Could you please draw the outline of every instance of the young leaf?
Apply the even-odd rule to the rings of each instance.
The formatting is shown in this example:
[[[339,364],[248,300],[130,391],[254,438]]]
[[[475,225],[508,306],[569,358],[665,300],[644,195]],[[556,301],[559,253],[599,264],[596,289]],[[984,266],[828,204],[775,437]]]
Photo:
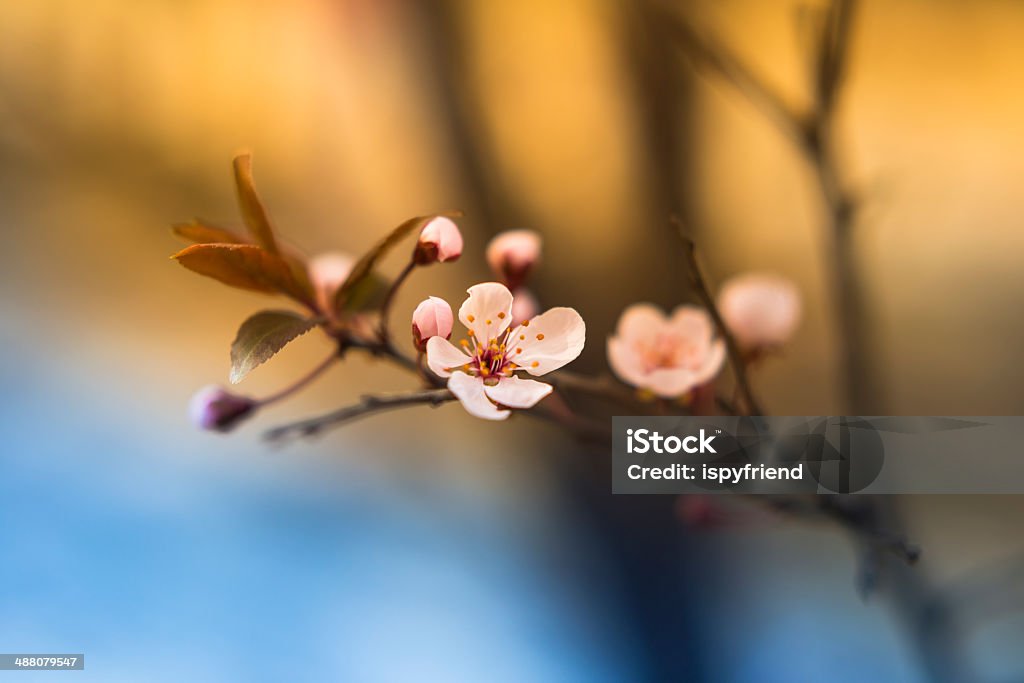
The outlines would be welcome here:
[[[242,215],[256,244],[262,247],[268,252],[275,254],[279,251],[266,211],[255,190],[252,173],[251,155],[247,153],[235,157],[233,166],[237,192]]]
[[[344,302],[343,311],[353,313],[371,311],[380,309],[386,299],[391,283],[375,271],[371,271],[361,282],[353,286]]]
[[[180,251],[172,257],[185,267],[195,272],[218,280],[230,286],[261,292],[278,292],[292,296],[303,302],[308,299],[295,279],[287,262],[278,255],[269,253],[255,245],[243,244],[195,244]]]
[[[269,359],[291,341],[316,326],[316,321],[289,311],[273,310],[258,312],[243,322],[231,347],[231,364],[230,381],[234,384],[240,382],[249,372]]]
[[[212,225],[200,219],[195,219],[189,223],[176,224],[172,227],[172,231],[178,236],[192,243],[199,244],[221,243],[226,244],[244,244],[249,242],[243,237],[232,231]]]
[[[394,229],[368,252],[359,260],[338,290],[335,297],[336,305],[339,309],[346,307],[346,302],[352,290],[370,275],[378,260],[385,255],[403,239],[410,234],[421,229],[430,221],[439,216],[458,217],[464,214],[460,211],[450,211],[424,216],[415,217],[404,222]]]

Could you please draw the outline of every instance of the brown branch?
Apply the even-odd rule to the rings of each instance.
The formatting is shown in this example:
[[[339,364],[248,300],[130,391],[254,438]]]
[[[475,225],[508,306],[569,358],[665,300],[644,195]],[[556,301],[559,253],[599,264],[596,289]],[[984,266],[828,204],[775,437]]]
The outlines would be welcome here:
[[[660,12],[664,26],[676,37],[676,42],[693,61],[696,67],[712,71],[734,86],[756,106],[788,136],[801,144],[805,141],[807,116],[801,114],[720,41],[705,31],[699,30],[675,10],[656,2],[652,5]]]
[[[609,375],[590,376],[579,374],[564,370],[560,370],[544,379],[560,390],[567,393],[577,392],[617,403],[636,407],[637,402],[634,394],[617,383]]]
[[[277,427],[266,432],[264,436],[266,440],[279,442],[291,437],[308,437],[317,435],[329,428],[336,427],[375,414],[399,408],[417,405],[425,405],[437,406],[456,399],[448,388],[421,390],[399,394],[363,396],[360,402],[322,415]]]
[[[816,42],[816,54],[812,56],[814,105],[810,112],[796,111],[719,40],[698,29],[672,9],[660,7],[666,25],[677,39],[677,44],[701,67],[713,72],[737,88],[790,138],[811,166],[828,216],[828,230],[831,241],[829,259],[832,263],[841,365],[849,412],[853,414],[879,413],[878,396],[870,363],[861,280],[852,246],[852,230],[858,207],[858,198],[843,185],[835,155],[835,111],[849,60],[850,40],[856,0],[834,0],[826,9]]]
[[[382,344],[390,344],[389,327],[389,320],[390,312],[399,289],[417,265],[415,259],[411,259],[409,263],[403,269],[392,283],[380,308],[380,321],[378,334]]]
[[[707,310],[719,334],[726,346],[727,352],[740,393],[750,414],[755,415],[762,415],[766,414],[754,395],[746,370],[746,366],[737,342],[725,323],[709,289],[698,261],[695,242],[687,236],[681,223],[673,216],[672,221],[678,228],[680,237],[684,245],[692,283],[701,301]]]

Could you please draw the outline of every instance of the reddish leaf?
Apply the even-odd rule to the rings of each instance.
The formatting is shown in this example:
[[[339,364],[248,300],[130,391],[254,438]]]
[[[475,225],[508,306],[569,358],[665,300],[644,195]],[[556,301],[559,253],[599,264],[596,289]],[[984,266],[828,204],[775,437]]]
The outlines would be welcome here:
[[[184,249],[171,257],[187,268],[202,275],[211,277],[231,286],[254,291],[271,293],[276,292],[286,294],[304,303],[308,302],[306,294],[293,275],[288,263],[279,255],[269,253],[255,245],[243,244],[195,244]]]
[[[247,153],[237,156],[234,160],[233,165],[237,191],[241,212],[255,243],[262,247],[268,252],[275,254],[279,251],[267,213],[255,190],[252,173],[251,155]]]
[[[176,224],[172,227],[172,231],[178,236],[190,242],[197,244],[219,243],[224,244],[243,244],[248,243],[247,239],[232,231],[212,225],[200,219],[195,219],[189,223]]]

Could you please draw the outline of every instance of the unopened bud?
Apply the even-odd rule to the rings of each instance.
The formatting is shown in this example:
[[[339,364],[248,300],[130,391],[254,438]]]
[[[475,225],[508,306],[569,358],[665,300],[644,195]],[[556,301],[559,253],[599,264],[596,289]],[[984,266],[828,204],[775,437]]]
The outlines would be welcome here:
[[[511,312],[513,326],[518,325],[537,316],[539,312],[539,303],[529,289],[521,288],[515,292]]]
[[[463,246],[463,240],[460,230],[452,220],[446,217],[440,216],[430,221],[421,231],[414,254],[414,260],[419,265],[425,265],[437,262],[453,261],[458,259],[462,252]]]
[[[189,414],[192,422],[201,429],[225,432],[229,431],[253,412],[257,405],[256,401],[247,397],[235,395],[216,385],[211,385],[201,389],[194,394],[189,405]]]
[[[533,230],[514,230],[501,233],[491,240],[486,251],[486,260],[493,271],[513,292],[521,285],[530,271],[540,259],[541,249],[541,236]]]
[[[453,313],[448,303],[443,299],[431,296],[419,304],[413,312],[412,321],[412,331],[414,343],[420,350],[424,350],[427,342],[431,337],[438,336],[449,339],[452,333],[453,321]]]
[[[334,311],[334,299],[337,291],[341,285],[348,277],[355,263],[355,259],[347,254],[339,252],[329,252],[317,256],[310,260],[308,267],[309,278],[314,289],[318,306],[324,315],[331,316]]]
[[[740,346],[746,350],[771,349],[783,345],[792,335],[801,317],[801,298],[797,287],[787,279],[770,273],[749,273],[729,279],[722,287],[718,299],[718,306],[725,323]]]

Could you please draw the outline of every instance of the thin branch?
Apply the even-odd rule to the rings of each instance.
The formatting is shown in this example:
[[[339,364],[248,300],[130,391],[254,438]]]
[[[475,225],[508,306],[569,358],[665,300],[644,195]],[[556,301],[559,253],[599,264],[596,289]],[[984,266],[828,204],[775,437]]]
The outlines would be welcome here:
[[[805,140],[807,117],[788,104],[785,99],[719,41],[707,32],[699,30],[675,10],[655,1],[654,6],[661,14],[666,28],[674,35],[678,44],[693,61],[696,67],[711,70],[733,85],[781,129],[783,133],[802,144]]]
[[[673,216],[673,221],[679,230],[679,235],[684,244],[689,270],[694,288],[713,321],[718,333],[725,343],[728,355],[739,390],[751,415],[765,415],[762,407],[755,397],[746,370],[746,366],[737,342],[725,323],[710,292],[698,261],[695,243],[685,233],[683,226]]]
[[[564,370],[560,370],[544,379],[560,390],[567,393],[578,392],[617,403],[636,407],[637,402],[634,394],[616,382],[608,375],[590,376],[579,374]]]
[[[399,394],[381,395],[365,395],[359,403],[322,415],[273,428],[265,433],[264,438],[269,441],[279,442],[289,438],[309,437],[317,435],[326,430],[378,413],[415,405],[425,405],[437,406],[456,399],[448,388],[421,390]]]
[[[392,283],[380,308],[380,314],[379,337],[382,343],[390,343],[389,330],[389,321],[390,311],[397,293],[399,289],[415,268],[417,266],[415,259],[411,259]]]
[[[317,378],[335,362],[340,358],[337,352],[333,352],[325,359],[307,374],[289,386],[275,393],[258,400],[259,405],[267,405],[281,400],[290,396],[306,386]]]
[[[841,363],[849,414],[879,413],[879,400],[869,358],[861,280],[851,242],[851,234],[859,202],[855,194],[844,187],[835,156],[835,111],[848,64],[853,20],[856,8],[856,0],[833,0],[826,10],[816,42],[816,54],[812,56],[814,105],[810,112],[802,113],[792,107],[716,38],[698,30],[675,10],[660,6],[666,25],[677,39],[677,43],[696,63],[732,84],[781,129],[811,166],[826,210],[831,241],[829,258],[832,263]]]

